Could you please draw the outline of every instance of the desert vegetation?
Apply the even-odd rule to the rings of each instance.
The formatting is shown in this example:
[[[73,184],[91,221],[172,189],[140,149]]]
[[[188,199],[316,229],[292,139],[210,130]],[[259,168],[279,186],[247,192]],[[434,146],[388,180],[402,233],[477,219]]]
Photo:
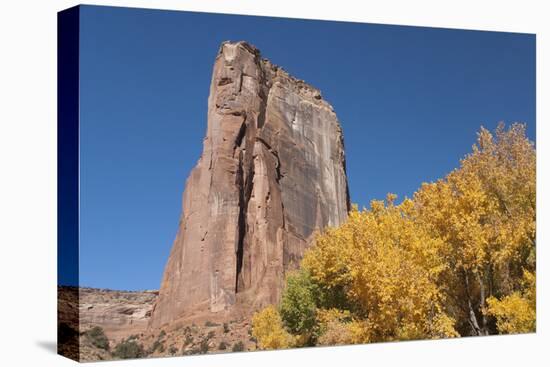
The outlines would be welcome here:
[[[241,341],[235,342],[232,348],[232,351],[235,352],[240,352],[245,350],[245,346],[243,342]]]
[[[112,354],[114,358],[121,359],[128,359],[141,358],[147,356],[147,354],[143,347],[143,345],[139,343],[134,339],[128,339],[121,342],[122,343],[117,344]]]
[[[95,326],[84,333],[91,343],[93,345],[98,348],[106,350],[109,350],[109,341],[102,328],[98,326]]]
[[[315,243],[306,253],[298,270],[288,275],[281,303],[264,308],[253,316],[253,334],[262,350],[317,345],[333,345],[419,339],[432,339],[464,336],[534,332],[536,327],[535,205],[536,193],[536,157],[534,144],[527,139],[524,125],[515,124],[506,129],[502,123],[493,134],[482,127],[470,154],[462,159],[458,168],[436,182],[424,183],[414,194],[398,203],[395,195],[389,193],[385,200],[372,201],[369,208],[353,207],[346,222],[336,228],[329,228],[317,236]]]

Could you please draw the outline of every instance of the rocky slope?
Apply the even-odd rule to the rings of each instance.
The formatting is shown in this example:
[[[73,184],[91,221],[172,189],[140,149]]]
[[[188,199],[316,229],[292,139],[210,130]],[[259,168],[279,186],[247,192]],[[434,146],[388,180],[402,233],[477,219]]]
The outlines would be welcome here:
[[[59,321],[78,332],[82,332],[94,326],[100,326],[109,338],[115,340],[123,339],[133,334],[138,334],[146,330],[151,315],[151,311],[158,295],[158,291],[123,291],[103,289],[68,287],[58,287],[58,309]]]
[[[158,291],[140,291],[142,292],[108,290],[104,289],[80,288],[80,296],[79,307],[81,330],[83,331],[92,326],[101,326],[108,338],[114,340],[121,340],[126,338],[131,335],[143,333],[146,330],[151,314],[152,309],[158,295]]]
[[[148,330],[147,325],[150,319],[152,307],[158,295],[158,291],[131,292],[89,288],[59,287],[58,292],[59,333],[58,348],[61,354],[76,360],[91,361],[130,358],[138,357],[132,354],[120,355],[116,347],[135,342],[141,352],[140,357],[153,357],[218,353],[237,351],[250,351],[257,349],[256,342],[251,336],[250,322],[246,319],[229,320],[224,323],[218,323],[208,320],[200,324],[193,323],[185,326],[175,324],[168,328]],[[106,338],[105,343],[100,344],[97,337],[93,337],[90,331],[97,327]],[[80,321],[74,318],[79,315]]]
[[[249,315],[254,309],[279,301],[285,272],[296,267],[316,232],[327,226],[336,226],[346,219],[349,203],[342,130],[332,107],[322,97],[319,91],[262,58],[256,48],[245,42],[222,43],[214,65],[208,104],[208,122],[202,155],[188,178],[183,197],[183,212],[173,247],[166,266],[159,297],[152,315],[151,328],[157,328],[179,321],[188,322],[207,319],[228,320]]]

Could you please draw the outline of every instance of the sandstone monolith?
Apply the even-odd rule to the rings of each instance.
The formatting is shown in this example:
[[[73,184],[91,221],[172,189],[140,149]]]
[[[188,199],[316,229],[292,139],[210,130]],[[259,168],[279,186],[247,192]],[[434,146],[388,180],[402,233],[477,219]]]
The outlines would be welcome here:
[[[329,226],[337,226],[345,220],[350,206],[346,173],[342,130],[333,108],[322,97],[319,90],[291,76],[281,68],[262,58],[255,47],[245,42],[221,44],[214,66],[208,102],[207,130],[201,157],[187,180],[183,198],[183,211],[174,243],[165,270],[158,299],[149,326],[155,328],[177,321],[184,322],[202,317],[211,320],[226,320],[237,315],[248,315],[255,310],[280,299],[286,272],[297,267],[304,252],[313,241],[315,232]]]

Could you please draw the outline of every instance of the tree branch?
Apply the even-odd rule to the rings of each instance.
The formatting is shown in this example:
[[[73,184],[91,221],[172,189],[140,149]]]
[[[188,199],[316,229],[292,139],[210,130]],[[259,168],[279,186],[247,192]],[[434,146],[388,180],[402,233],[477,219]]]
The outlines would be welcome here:
[[[467,301],[469,313],[469,317],[468,321],[474,333],[479,336],[483,335],[478,323],[478,321],[473,308],[470,293],[468,276],[465,270],[464,272],[464,277],[467,300]]]

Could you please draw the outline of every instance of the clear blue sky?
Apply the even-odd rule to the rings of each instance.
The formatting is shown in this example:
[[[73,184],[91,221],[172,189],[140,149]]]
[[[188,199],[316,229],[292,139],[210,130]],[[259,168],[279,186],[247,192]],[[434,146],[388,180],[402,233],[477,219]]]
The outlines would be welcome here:
[[[81,10],[81,214],[80,285],[131,290],[157,288],[177,229],[185,180],[200,156],[206,125],[207,99],[212,67],[220,43],[225,40],[245,40],[257,46],[265,56],[297,77],[317,87],[334,107],[343,127],[352,202],[366,207],[372,199],[384,197],[388,191],[408,197],[425,181],[432,181],[447,174],[471,148],[481,124],[493,130],[498,121],[527,123],[529,138],[535,139],[535,35],[333,22],[85,6]]]

